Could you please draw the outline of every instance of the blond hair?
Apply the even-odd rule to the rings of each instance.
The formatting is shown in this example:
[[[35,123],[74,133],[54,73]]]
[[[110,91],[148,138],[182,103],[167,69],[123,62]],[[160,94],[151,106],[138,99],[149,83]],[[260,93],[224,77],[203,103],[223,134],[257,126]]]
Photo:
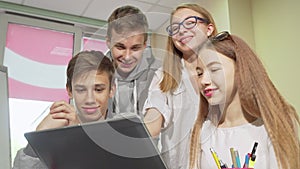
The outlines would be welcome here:
[[[232,59],[236,62],[235,73],[235,78],[238,88],[238,93],[240,97],[240,100],[243,111],[254,117],[262,119],[269,137],[273,145],[279,168],[286,169],[293,169],[300,168],[300,144],[298,132],[299,128],[299,117],[295,109],[289,104],[285,100],[278,91],[270,79],[262,63],[258,57],[243,40],[233,35],[232,35],[224,40],[210,44],[214,44],[211,47],[209,44],[206,46],[212,48],[218,52]],[[199,113],[191,135],[190,160],[190,168],[195,167],[200,156],[199,149],[200,151],[200,132],[204,121],[208,113],[208,103],[205,98],[201,95]]]
[[[173,43],[172,39],[169,35],[167,45],[167,56],[164,58],[163,69],[164,70],[162,82],[160,84],[160,88],[163,92],[174,91],[178,86],[181,80],[181,74],[182,66],[181,64],[182,52],[177,49]],[[196,4],[184,4],[177,6],[175,10],[172,11],[171,16],[171,20],[174,13],[180,9],[184,9],[185,8],[190,9],[202,15],[204,19],[205,19],[209,22],[205,24],[211,24],[215,27],[215,23],[213,18],[209,12],[204,8]],[[211,35],[215,35],[217,31],[216,28],[214,28],[214,29]]]
[[[119,34],[123,33],[127,33],[135,31],[139,31],[143,32],[144,36],[144,42],[146,42],[148,38],[148,27],[149,27],[147,19],[145,14],[138,8],[133,6],[127,5],[118,8],[114,10],[111,14],[108,19],[107,37],[110,41],[112,37],[112,32],[113,30]]]

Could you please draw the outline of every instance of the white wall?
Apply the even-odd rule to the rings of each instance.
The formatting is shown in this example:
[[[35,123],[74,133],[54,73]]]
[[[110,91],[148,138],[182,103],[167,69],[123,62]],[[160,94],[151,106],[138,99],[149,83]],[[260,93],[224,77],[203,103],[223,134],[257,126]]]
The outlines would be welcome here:
[[[300,110],[300,56],[299,52],[300,46],[300,0],[252,0],[252,10],[254,30],[254,35],[257,53],[261,56],[263,61],[272,80],[281,93],[287,100],[290,103],[294,106],[299,114]]]
[[[251,48],[255,50],[255,45],[253,25],[252,16],[251,0],[228,0],[228,4],[230,21],[230,32],[239,36],[248,43]]]
[[[205,8],[210,12],[214,19],[216,23],[217,30],[220,32],[221,31],[228,31],[231,29],[230,26],[230,21],[229,10],[228,1],[226,0],[200,0],[199,4]]]
[[[293,105],[299,113],[300,109],[300,79],[297,73],[300,72],[300,55],[297,49],[300,49],[300,33],[297,32],[300,30],[300,0],[284,0],[286,1],[278,0],[228,0],[228,4],[230,20],[230,29],[231,33],[236,34],[243,38],[256,52],[260,57],[271,79],[276,87],[289,103]]]

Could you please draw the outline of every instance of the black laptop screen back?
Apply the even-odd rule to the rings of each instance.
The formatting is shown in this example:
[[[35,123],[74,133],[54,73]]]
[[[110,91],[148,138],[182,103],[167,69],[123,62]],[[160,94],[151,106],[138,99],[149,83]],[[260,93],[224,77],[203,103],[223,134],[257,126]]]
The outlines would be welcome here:
[[[30,144],[43,162],[51,169],[118,169],[122,168],[131,169],[164,169],[166,168],[152,140],[149,136],[147,131],[141,121],[137,116],[132,118],[126,118],[118,120],[114,120],[105,122],[85,124],[81,126],[77,126],[69,127],[53,130],[26,133],[25,136]]]

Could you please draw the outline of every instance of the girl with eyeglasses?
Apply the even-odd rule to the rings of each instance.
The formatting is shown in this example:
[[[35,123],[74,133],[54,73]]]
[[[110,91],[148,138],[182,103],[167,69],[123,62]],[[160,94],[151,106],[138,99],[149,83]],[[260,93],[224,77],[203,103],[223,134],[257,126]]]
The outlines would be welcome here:
[[[166,29],[168,34],[167,54],[164,59],[163,67],[156,72],[149,89],[149,95],[144,107],[145,119],[144,119],[149,131],[152,136],[160,136],[162,148],[161,149],[163,157],[169,169],[173,169],[186,168],[188,163],[188,150],[189,136],[198,111],[199,97],[197,90],[195,79],[196,75],[194,71],[197,65],[197,51],[201,45],[210,36],[215,35],[216,31],[215,23],[210,13],[205,9],[196,4],[181,4],[171,13],[170,24]]]
[[[229,148],[233,148],[239,152],[241,168],[245,165],[246,168],[265,169],[293,169],[300,168],[300,164],[299,117],[296,111],[280,94],[268,76],[263,64],[257,56],[245,42],[237,36],[231,35],[227,32],[222,32],[208,41],[199,52],[199,66],[196,71],[198,76],[198,84],[200,93],[200,107],[197,119],[192,132],[190,152],[190,169],[198,168],[205,169],[218,169],[217,165],[212,156],[210,149],[213,148],[218,156],[219,162],[227,163],[229,169],[233,164]],[[253,162],[251,167],[249,163],[245,163],[247,153]]]

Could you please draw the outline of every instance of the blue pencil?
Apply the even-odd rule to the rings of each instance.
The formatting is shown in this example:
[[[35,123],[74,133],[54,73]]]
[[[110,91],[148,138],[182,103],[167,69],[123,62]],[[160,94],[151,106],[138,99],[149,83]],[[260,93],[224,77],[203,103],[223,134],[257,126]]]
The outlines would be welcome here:
[[[249,163],[250,153],[249,153],[245,155],[245,160],[243,168],[248,168]]]
[[[239,168],[241,168],[240,158],[239,155],[238,151],[234,151],[235,153],[236,161],[238,169]]]

